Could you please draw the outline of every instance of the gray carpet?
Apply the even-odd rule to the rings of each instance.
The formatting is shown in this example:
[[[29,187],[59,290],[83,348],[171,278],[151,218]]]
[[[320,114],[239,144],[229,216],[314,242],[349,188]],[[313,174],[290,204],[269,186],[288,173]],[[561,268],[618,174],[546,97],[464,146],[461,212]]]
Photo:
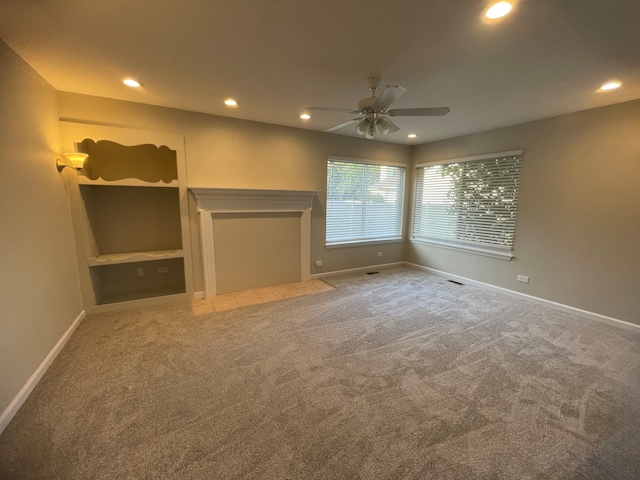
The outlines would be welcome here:
[[[4,479],[577,479],[640,479],[640,334],[578,318],[473,286],[459,286],[422,271],[399,268],[373,275],[355,274],[328,279],[335,291],[194,317],[189,304],[176,305],[91,315],[86,318],[0,438],[0,476]]]

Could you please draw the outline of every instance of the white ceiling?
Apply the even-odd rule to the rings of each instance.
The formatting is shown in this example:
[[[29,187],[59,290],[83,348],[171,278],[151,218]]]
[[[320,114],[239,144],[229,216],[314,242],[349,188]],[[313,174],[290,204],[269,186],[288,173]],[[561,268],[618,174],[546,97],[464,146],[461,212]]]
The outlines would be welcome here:
[[[382,84],[399,84],[409,91],[392,105],[397,108],[450,106],[452,112],[446,117],[394,118],[402,130],[377,139],[397,143],[416,144],[640,98],[640,0],[518,0],[511,15],[490,24],[482,20],[487,0],[127,0],[0,0],[0,37],[58,90],[106,97],[321,131],[351,118],[349,114],[316,111],[306,123],[297,117],[309,105],[354,109],[360,99],[370,95],[365,82],[370,75],[382,76]],[[623,81],[623,87],[613,92],[596,92],[601,83],[614,78]],[[124,77],[134,77],[145,84],[138,91],[121,85]],[[240,107],[232,110],[222,104],[226,97],[236,97]],[[356,136],[354,126],[335,133]],[[419,136],[412,141],[406,137],[411,131]]]

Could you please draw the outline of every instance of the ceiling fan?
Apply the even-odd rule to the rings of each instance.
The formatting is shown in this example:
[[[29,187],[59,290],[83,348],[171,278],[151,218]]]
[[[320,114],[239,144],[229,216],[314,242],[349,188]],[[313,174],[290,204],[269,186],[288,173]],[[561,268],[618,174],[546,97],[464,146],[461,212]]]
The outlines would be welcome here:
[[[329,128],[326,132],[334,131],[350,125],[356,124],[356,133],[369,139],[375,138],[376,128],[383,135],[400,130],[398,126],[387,117],[412,116],[442,116],[448,114],[450,110],[448,107],[389,109],[391,104],[406,92],[405,88],[395,85],[387,85],[376,97],[376,91],[380,84],[381,78],[373,76],[368,79],[368,87],[371,91],[371,96],[360,100],[355,110],[325,107],[306,106],[307,110],[343,112],[360,115],[352,119]]]

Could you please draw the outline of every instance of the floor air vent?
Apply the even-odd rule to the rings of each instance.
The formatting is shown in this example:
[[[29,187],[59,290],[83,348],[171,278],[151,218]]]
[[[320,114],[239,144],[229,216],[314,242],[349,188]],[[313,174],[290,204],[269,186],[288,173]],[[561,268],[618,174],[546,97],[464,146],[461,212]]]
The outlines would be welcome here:
[[[465,285],[462,283],[457,281],[451,280],[447,280],[448,282],[453,283],[459,285]]]

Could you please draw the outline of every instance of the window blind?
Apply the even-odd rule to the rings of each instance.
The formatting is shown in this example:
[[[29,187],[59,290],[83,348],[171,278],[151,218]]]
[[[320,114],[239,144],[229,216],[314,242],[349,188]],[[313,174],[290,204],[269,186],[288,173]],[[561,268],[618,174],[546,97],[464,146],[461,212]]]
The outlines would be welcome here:
[[[495,252],[495,256],[505,256],[509,258],[514,236],[516,220],[518,193],[522,159],[520,155],[502,157],[418,167],[417,172],[412,238],[446,246],[456,247],[481,253]]]
[[[330,159],[327,166],[326,245],[334,245],[363,242],[393,240],[402,238],[402,225],[405,171],[403,167]]]

